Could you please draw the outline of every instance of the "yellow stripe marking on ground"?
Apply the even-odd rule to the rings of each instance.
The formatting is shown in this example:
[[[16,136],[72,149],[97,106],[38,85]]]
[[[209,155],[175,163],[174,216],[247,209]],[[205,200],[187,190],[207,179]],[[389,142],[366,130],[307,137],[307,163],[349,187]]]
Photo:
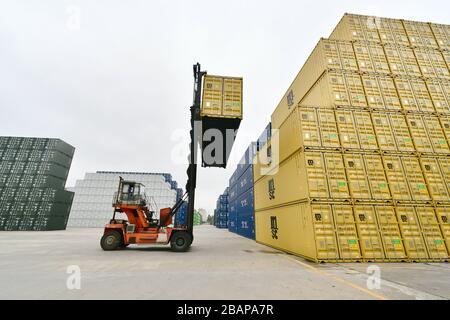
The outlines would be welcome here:
[[[302,262],[296,259],[286,255],[284,255],[284,257],[299,264],[315,273],[322,275],[344,284],[353,288],[357,290],[365,293],[379,300],[389,300],[388,298],[382,295],[377,294],[367,289],[353,283],[344,279],[328,273],[310,265]]]

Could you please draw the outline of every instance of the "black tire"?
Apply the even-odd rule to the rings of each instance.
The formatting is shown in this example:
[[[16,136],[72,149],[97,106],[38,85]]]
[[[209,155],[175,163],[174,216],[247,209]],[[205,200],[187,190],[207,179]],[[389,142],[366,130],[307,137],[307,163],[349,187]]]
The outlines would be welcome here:
[[[171,236],[171,243],[170,241],[172,251],[177,252],[186,252],[190,247],[192,243],[192,238],[190,234],[186,232],[182,231],[181,232],[177,232]]]
[[[105,233],[101,239],[101,248],[105,251],[111,251],[116,250],[121,247],[123,247],[123,242],[122,235],[117,231],[110,231],[106,233]]]

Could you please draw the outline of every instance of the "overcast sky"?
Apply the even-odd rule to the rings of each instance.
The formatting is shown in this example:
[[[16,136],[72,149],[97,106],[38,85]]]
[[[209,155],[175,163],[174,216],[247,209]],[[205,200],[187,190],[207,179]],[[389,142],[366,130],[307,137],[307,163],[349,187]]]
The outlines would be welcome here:
[[[300,1],[228,0],[224,1],[152,0],[143,1],[91,0],[80,1],[46,0],[36,1],[0,0],[0,135],[58,137],[75,146],[76,150],[67,186],[72,186],[88,172],[103,170],[169,172],[184,187],[186,180],[186,159],[177,157],[188,142],[180,140],[189,128],[189,107],[192,103],[192,65],[198,61],[211,74],[242,76],[244,80],[244,117],[228,169],[199,169],[196,206],[212,210],[248,144],[257,138],[270,120],[271,113],[320,38],[328,37],[345,12],[450,24],[450,5],[448,1],[391,1],[332,1]]]

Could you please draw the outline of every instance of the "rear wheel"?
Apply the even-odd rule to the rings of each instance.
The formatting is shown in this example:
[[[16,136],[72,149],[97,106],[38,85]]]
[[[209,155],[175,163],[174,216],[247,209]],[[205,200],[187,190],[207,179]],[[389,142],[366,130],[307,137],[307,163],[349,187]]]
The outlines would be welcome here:
[[[189,233],[185,232],[176,232],[171,238],[171,247],[172,251],[177,252],[186,252],[190,247],[192,242],[192,238]]]
[[[101,246],[104,251],[112,251],[124,246],[123,241],[122,235],[117,231],[107,231],[109,232],[105,233],[101,239]]]

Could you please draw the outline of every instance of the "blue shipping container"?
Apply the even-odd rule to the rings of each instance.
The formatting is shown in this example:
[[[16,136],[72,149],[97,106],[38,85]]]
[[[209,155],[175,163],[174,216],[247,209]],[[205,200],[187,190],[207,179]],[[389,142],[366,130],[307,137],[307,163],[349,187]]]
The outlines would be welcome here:
[[[267,143],[271,138],[272,134],[272,126],[270,122],[266,127],[263,132],[259,138],[257,142],[257,151],[260,151]]]
[[[242,236],[255,240],[255,231],[254,214],[248,214],[244,215],[238,215],[237,224],[237,233]]]
[[[227,220],[220,220],[216,221],[216,222],[215,226],[220,229],[227,229],[228,227]]]
[[[230,209],[228,213],[228,227],[229,231],[236,233],[237,233],[237,217],[236,206],[236,202],[232,202],[234,203],[230,203]]]
[[[236,170],[236,178],[239,179],[248,167],[253,164],[253,161],[256,154],[257,150],[256,151],[257,144],[256,142],[252,142],[245,152],[243,157],[239,163]]]
[[[239,179],[237,185],[237,196],[238,198],[245,193],[251,188],[253,188],[254,184],[253,171],[253,165],[252,165],[247,168]]]
[[[230,189],[236,184],[238,176],[237,178],[237,168],[236,168],[231,177],[229,180],[229,187]],[[231,190],[230,191],[231,193]]]
[[[255,239],[254,204],[254,189],[250,188],[249,190],[238,198],[236,206],[237,220],[237,232],[238,234],[251,239]]]
[[[242,214],[246,214],[253,213],[254,215],[254,189],[252,188],[240,196],[239,197],[236,202],[236,211],[238,215]]]
[[[174,225],[176,227],[186,227],[187,225],[187,216],[188,204],[185,200],[182,205],[176,215],[175,214]]]
[[[230,186],[228,199],[230,203],[233,201],[235,201],[238,195],[238,186],[236,183],[232,186]]]

